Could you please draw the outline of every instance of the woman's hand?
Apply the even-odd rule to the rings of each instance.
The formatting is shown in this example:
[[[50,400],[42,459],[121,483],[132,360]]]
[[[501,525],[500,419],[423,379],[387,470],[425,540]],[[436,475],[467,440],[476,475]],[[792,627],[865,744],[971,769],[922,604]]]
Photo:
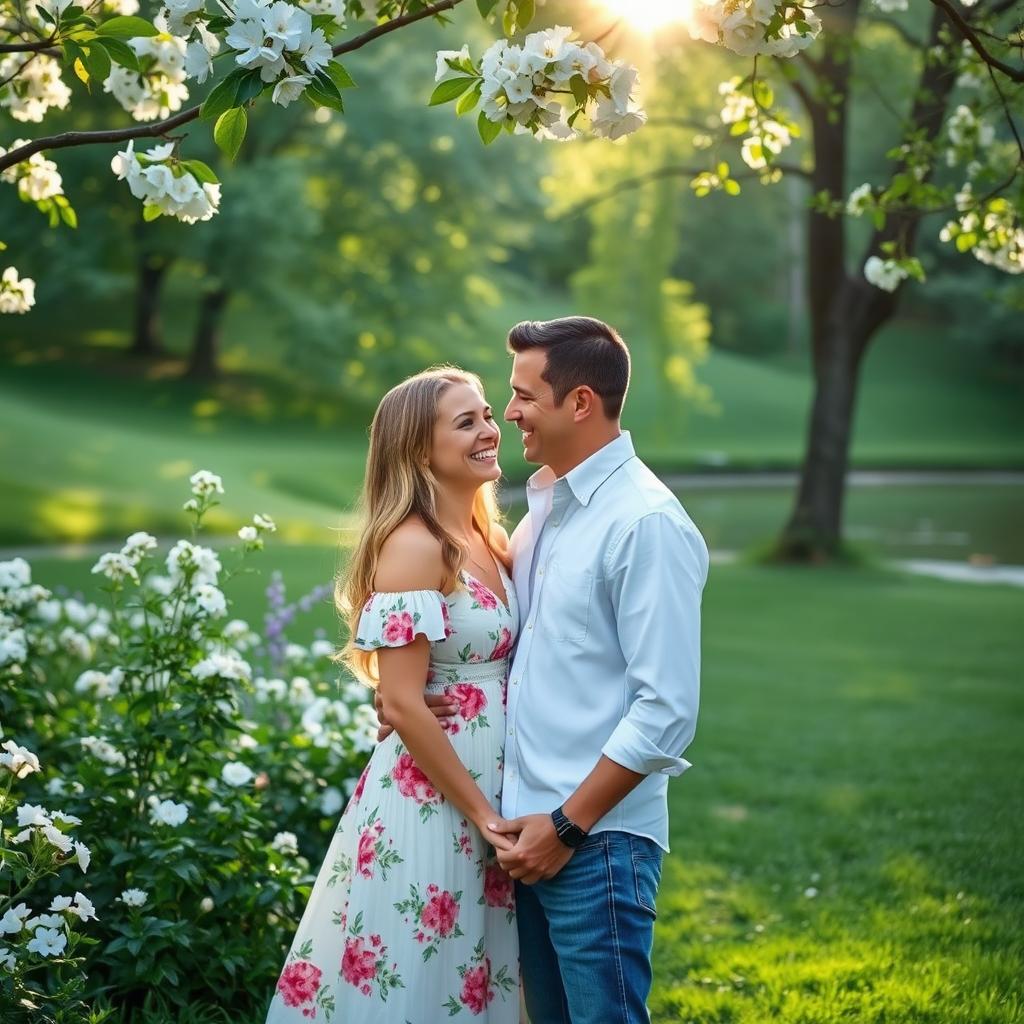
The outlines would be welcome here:
[[[457,713],[460,706],[449,697],[444,694],[425,693],[424,699],[427,706],[437,718],[449,717]],[[394,731],[394,727],[389,721],[384,713],[382,697],[379,688],[375,692],[374,704],[378,719],[379,725],[376,741],[381,742]]]
[[[486,841],[498,851],[508,852],[513,849],[518,838],[518,834],[513,831],[511,823],[493,812],[483,817],[475,820],[474,822]]]

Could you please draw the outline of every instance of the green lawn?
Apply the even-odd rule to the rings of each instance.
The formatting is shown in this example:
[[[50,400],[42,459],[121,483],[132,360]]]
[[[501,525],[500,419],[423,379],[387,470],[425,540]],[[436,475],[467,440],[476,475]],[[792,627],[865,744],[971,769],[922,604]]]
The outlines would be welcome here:
[[[971,587],[871,570],[815,571],[715,566],[705,596],[702,712],[690,772],[671,786],[672,852],[665,865],[655,957],[654,1021],[704,1024],[1009,1024],[1024,1021],[1020,971],[1024,958],[1024,896],[1019,859],[1024,837],[1024,774],[1020,758],[1020,724],[1024,717],[1020,591],[1006,587]],[[258,573],[239,578],[227,589],[238,597],[235,611],[258,623],[263,610],[262,587],[271,568],[282,568],[293,598],[330,575],[336,562],[334,550],[273,545],[251,562]],[[53,558],[34,562],[39,581],[91,588],[88,560],[69,563]],[[335,635],[333,614],[326,604],[294,626],[293,638],[304,641],[318,625]]]
[[[158,364],[145,374],[117,355],[124,333],[95,330],[50,346],[12,335],[0,349],[0,486],[4,499],[0,522],[0,545],[118,536],[139,528],[165,533],[175,529],[188,474],[201,467],[223,474],[230,493],[212,524],[228,530],[257,509],[275,516],[290,541],[322,543],[328,530],[344,526],[362,474],[369,409],[306,389],[268,368],[263,348],[251,354],[237,342],[229,346],[234,374],[215,386],[199,387],[170,377],[179,367]],[[1019,402],[1019,381],[1001,378],[977,357],[923,332],[902,328],[882,337],[868,358],[853,453],[855,465],[1024,465],[1024,403]],[[732,466],[795,465],[799,460],[810,391],[806,360],[800,357],[755,360],[716,350],[698,374],[713,389],[716,410],[687,410],[685,431],[667,445],[649,425],[636,432],[639,451],[661,470],[727,463]],[[506,360],[501,350],[502,328],[529,310],[511,305],[492,311],[497,354],[482,368],[499,415],[507,395]],[[528,475],[516,430],[506,428],[503,467],[512,480]],[[649,381],[634,379],[631,404],[646,425],[654,389]],[[784,502],[776,502],[755,534],[769,535],[785,513]],[[550,297],[538,309],[543,316],[568,310]]]
[[[1023,1021],[1024,903],[1020,855],[1024,834],[1024,775],[1020,763],[1020,725],[1024,711],[1019,590],[968,587],[874,572],[827,573],[733,568],[714,570],[706,593],[702,720],[690,756],[695,767],[671,788],[672,852],[665,871],[656,949],[655,1021],[804,1024],[990,1024]]]

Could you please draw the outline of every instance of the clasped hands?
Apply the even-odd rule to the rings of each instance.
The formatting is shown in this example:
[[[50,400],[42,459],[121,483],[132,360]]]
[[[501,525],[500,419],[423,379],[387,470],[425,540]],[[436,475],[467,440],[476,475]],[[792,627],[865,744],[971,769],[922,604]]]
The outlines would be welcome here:
[[[494,844],[499,865],[514,879],[529,885],[554,877],[571,858],[574,851],[561,843],[549,814],[532,814],[513,819],[505,819],[496,814],[484,833],[485,838],[499,839]],[[458,711],[458,705],[444,694],[425,694],[426,704],[437,718],[449,717]],[[380,725],[377,736],[379,743],[394,731],[384,716],[379,692],[374,699]],[[514,842],[511,848],[506,849],[498,837],[507,837]]]

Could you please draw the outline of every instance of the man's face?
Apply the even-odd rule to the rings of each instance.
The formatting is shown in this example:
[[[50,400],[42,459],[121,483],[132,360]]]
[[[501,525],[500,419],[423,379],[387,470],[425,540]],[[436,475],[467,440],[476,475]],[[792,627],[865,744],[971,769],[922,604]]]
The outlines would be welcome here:
[[[522,433],[524,456],[529,463],[558,465],[563,461],[575,422],[573,412],[574,404],[571,392],[560,406],[556,406],[550,385],[541,378],[547,363],[547,353],[541,349],[530,349],[515,354],[510,382],[513,394],[504,414],[506,421],[514,423]]]

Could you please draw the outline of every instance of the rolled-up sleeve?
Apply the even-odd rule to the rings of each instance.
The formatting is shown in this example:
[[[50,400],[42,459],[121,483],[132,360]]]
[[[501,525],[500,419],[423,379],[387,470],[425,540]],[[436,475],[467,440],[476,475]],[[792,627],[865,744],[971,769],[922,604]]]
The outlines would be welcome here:
[[[642,774],[679,775],[691,765],[682,755],[694,737],[699,701],[701,596],[708,572],[708,552],[702,537],[691,523],[668,512],[649,512],[627,529],[606,555],[607,588],[614,608],[619,643],[626,663],[625,714],[602,749],[603,755],[630,770]]]

